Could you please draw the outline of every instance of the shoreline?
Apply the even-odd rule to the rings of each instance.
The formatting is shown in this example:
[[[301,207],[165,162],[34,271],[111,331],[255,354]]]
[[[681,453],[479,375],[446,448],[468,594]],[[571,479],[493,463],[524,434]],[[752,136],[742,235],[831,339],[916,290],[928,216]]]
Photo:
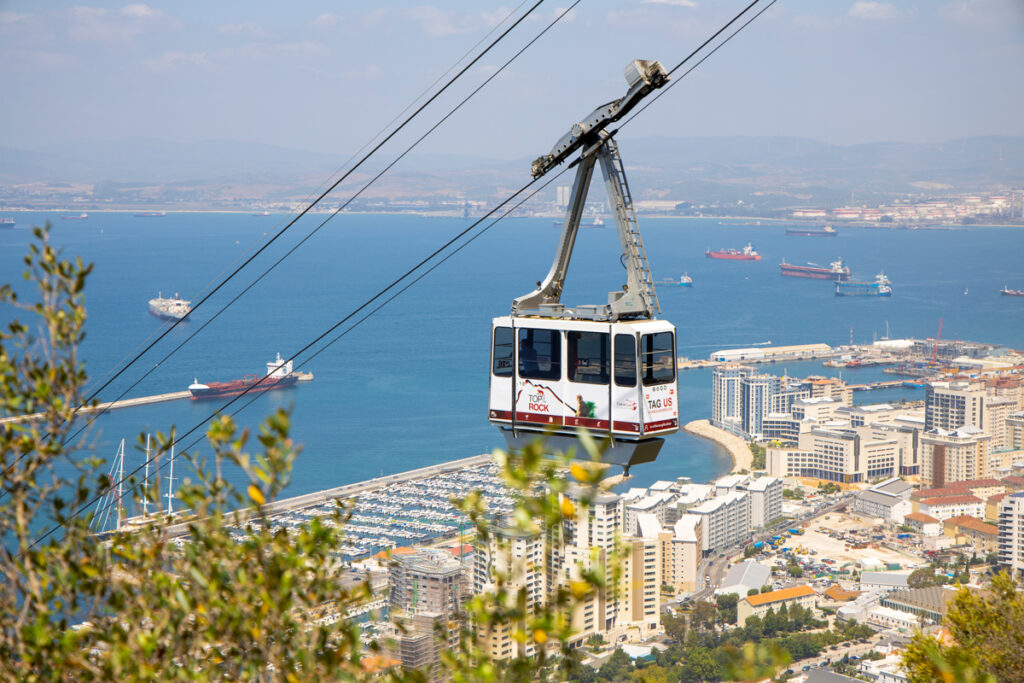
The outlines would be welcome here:
[[[726,431],[711,425],[709,420],[703,419],[690,422],[683,426],[683,431],[717,443],[728,451],[733,461],[733,466],[729,473],[734,473],[744,469],[752,472],[753,456],[746,441],[739,437]]]

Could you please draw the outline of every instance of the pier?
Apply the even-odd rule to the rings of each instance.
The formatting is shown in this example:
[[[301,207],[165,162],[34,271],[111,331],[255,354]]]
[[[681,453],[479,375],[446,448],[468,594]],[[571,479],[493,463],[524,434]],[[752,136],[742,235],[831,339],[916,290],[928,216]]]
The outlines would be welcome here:
[[[189,398],[191,394],[188,390],[173,392],[142,397],[121,399],[116,401],[98,404],[94,406],[84,406],[79,409],[80,414],[105,411],[114,409],[139,406]],[[0,424],[15,422],[38,420],[44,417],[45,413],[35,413],[30,415],[18,416],[9,416],[0,418]]]
[[[187,390],[173,392],[141,397],[120,399],[116,401],[101,403],[94,406],[84,406],[78,409],[78,414],[84,414],[94,412],[103,412],[114,409],[133,407],[190,398],[192,394]],[[8,416],[0,418],[0,424],[14,422],[31,421],[41,419],[46,415],[43,413],[35,413],[30,415],[18,416]],[[312,372],[294,372],[298,382],[312,381],[314,376]]]

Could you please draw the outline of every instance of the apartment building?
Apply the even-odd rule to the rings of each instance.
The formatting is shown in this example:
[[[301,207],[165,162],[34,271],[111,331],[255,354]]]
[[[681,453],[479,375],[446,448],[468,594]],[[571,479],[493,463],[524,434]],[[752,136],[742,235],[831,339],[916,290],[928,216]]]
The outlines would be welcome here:
[[[921,435],[921,478],[922,486],[939,488],[958,481],[987,478],[989,474],[989,445],[991,437],[980,428],[973,425],[966,425],[948,432],[940,427]]]

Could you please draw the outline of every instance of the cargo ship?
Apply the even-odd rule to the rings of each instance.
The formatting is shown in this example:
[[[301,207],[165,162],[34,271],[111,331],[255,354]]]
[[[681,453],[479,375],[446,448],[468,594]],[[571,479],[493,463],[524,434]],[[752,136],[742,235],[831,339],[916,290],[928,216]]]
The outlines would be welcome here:
[[[756,261],[761,260],[762,256],[753,249],[752,244],[748,243],[742,250],[732,249],[724,249],[716,251],[706,250],[705,254],[707,258],[733,260],[752,260]]]
[[[832,226],[825,226],[821,229],[811,228],[807,228],[793,227],[787,228],[785,234],[795,236],[836,236],[838,233]]]
[[[814,264],[798,265],[787,263],[784,258],[779,265],[781,275],[785,276],[832,280],[837,281],[847,281],[850,277],[850,271],[841,258],[834,262],[831,262],[828,268]]]
[[[1009,296],[1024,297],[1024,290],[1012,289],[1005,286],[1000,291],[1001,296]]]
[[[63,215],[60,217],[64,220],[84,220],[88,218],[88,213],[81,213],[76,215],[71,214],[67,215]]]
[[[849,297],[886,297],[891,296],[892,292],[891,284],[887,277],[883,273],[879,273],[874,282],[836,282],[836,286],[835,295]]]
[[[16,223],[15,219],[12,217],[2,217],[0,220],[0,228],[13,228]]]
[[[210,399],[235,396],[245,393],[253,393],[284,388],[294,385],[300,379],[293,371],[293,364],[291,360],[284,361],[278,352],[275,360],[267,363],[267,373],[261,378],[254,375],[246,375],[240,380],[221,382],[199,383],[197,378],[188,388],[192,400]]]
[[[167,216],[166,211],[146,211],[142,212],[136,212],[134,217],[163,217]]]
[[[158,293],[158,297],[149,301],[149,309],[152,314],[162,319],[173,320],[178,320],[185,319],[191,311],[190,302],[182,299],[177,294],[172,298],[163,298],[162,294]]]

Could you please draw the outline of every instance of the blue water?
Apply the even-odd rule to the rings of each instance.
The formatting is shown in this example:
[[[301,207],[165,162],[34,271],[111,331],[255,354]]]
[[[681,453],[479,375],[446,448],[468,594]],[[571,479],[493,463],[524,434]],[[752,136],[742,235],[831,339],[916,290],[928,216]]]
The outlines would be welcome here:
[[[1024,348],[1024,300],[998,296],[1001,286],[1024,287],[1024,230],[1004,228],[934,231],[841,230],[838,238],[785,237],[783,226],[726,226],[700,219],[652,219],[641,222],[654,277],[693,276],[694,288],[660,287],[661,315],[677,324],[679,354],[702,359],[714,350],[771,340],[772,344],[827,343],[865,342],[889,328],[891,336],[934,336],[941,316],[944,336]],[[237,419],[251,427],[277,405],[293,407],[293,438],[304,445],[289,492],[297,494],[488,451],[504,443],[486,419],[489,319],[507,313],[512,297],[528,292],[548,271],[558,234],[547,218],[504,220],[461,253],[309,363],[316,381],[260,396]],[[157,368],[129,394],[135,396],[182,390],[193,381],[232,379],[261,371],[276,352],[292,355],[469,222],[463,219],[348,215],[337,218],[165,363],[160,361],[259,272],[248,268],[101,395],[108,401],[148,369]],[[55,214],[19,214],[19,229],[0,231],[1,280],[18,284],[29,234],[24,225],[54,219],[53,242],[97,265],[87,287],[88,331],[82,350],[91,376],[100,379],[162,325],[147,313],[147,301],[159,292],[194,298],[263,235],[276,230],[278,218],[201,212],[150,218],[114,213],[91,213],[86,221],[63,221]],[[206,422],[216,403],[179,401],[114,411],[98,419],[92,437],[98,455],[112,456],[120,439],[176,425],[180,434]],[[563,302],[602,303],[623,281],[614,228],[584,231],[577,244]],[[703,482],[730,468],[727,452],[709,442],[680,433],[669,439],[656,463],[633,469],[636,485],[684,475]],[[780,277],[778,261],[826,263],[842,255],[858,279],[870,279],[883,268],[894,285],[891,299],[836,298],[829,282]],[[680,374],[681,421],[709,417],[711,371],[699,370]],[[705,248],[740,247],[750,241],[765,258],[757,263],[705,259]],[[302,221],[252,265],[261,270],[322,219]],[[921,398],[920,389],[857,394],[857,402]],[[793,375],[838,373],[815,362],[766,367]],[[857,382],[888,377],[875,370],[844,371],[844,377]],[[131,453],[127,465],[142,463],[140,454]]]

